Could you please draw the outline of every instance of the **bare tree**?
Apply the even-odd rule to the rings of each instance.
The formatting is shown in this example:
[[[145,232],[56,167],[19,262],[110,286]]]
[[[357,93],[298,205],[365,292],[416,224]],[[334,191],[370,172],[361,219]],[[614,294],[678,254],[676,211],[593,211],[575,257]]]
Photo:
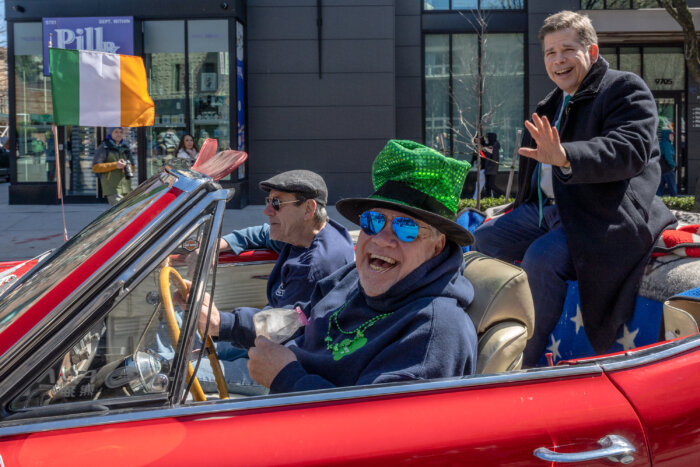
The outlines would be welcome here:
[[[470,17],[460,13],[476,33],[477,47],[477,53],[473,56],[463,59],[462,63],[453,67],[453,79],[452,88],[449,92],[456,113],[454,121],[450,122],[456,145],[472,149],[475,155],[476,181],[476,206],[479,210],[481,206],[481,194],[480,177],[483,161],[481,155],[484,129],[493,123],[493,118],[497,111],[502,105],[502,100],[486,99],[485,84],[485,77],[488,71],[483,57],[488,41],[488,26],[487,17],[481,9],[473,10]],[[463,102],[457,89],[472,91],[465,96],[475,102]],[[505,66],[502,62],[497,66]]]
[[[700,83],[700,58],[698,46],[697,35],[692,15],[685,0],[657,0],[659,6],[665,9],[669,14],[680,26],[682,30],[684,39],[684,53],[689,73],[696,83]],[[700,176],[696,182],[694,207],[694,211],[700,212]]]

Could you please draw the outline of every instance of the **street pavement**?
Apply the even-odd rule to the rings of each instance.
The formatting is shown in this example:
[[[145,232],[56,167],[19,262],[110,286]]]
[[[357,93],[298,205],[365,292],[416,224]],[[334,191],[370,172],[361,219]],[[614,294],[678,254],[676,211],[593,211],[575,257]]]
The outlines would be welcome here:
[[[9,205],[9,182],[0,183],[0,255],[0,261],[20,260],[29,259],[51,249],[59,247],[64,241],[62,211],[61,205]],[[65,219],[68,238],[72,237],[108,208],[108,203],[98,204],[64,204]],[[227,233],[235,229],[258,225],[267,221],[267,217],[262,213],[264,205],[250,205],[242,209],[227,209],[224,216],[223,232]],[[337,214],[334,206],[327,206],[329,216],[351,230],[358,227]]]

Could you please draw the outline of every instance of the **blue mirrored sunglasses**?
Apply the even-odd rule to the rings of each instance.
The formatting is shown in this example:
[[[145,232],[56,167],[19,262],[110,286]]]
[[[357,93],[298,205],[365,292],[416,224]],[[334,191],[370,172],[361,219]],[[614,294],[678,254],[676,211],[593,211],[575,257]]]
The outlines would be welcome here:
[[[418,237],[419,229],[428,227],[422,227],[413,219],[406,217],[394,217],[391,221],[393,231],[395,235],[400,241],[408,243],[414,241]],[[387,222],[386,216],[380,212],[372,211],[365,211],[360,216],[360,225],[363,231],[368,235],[377,235],[385,226]]]

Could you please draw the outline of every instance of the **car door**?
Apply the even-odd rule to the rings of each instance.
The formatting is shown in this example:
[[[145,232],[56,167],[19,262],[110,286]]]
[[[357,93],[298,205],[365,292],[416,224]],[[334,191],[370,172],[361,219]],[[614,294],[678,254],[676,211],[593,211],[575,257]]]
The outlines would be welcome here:
[[[535,448],[546,448],[559,453],[582,453],[602,450],[597,441],[613,433],[627,440],[636,450],[623,458],[632,465],[650,465],[642,427],[632,407],[596,364],[578,368],[560,368],[419,383],[352,388],[275,396],[261,396],[245,399],[110,414],[65,422],[62,430],[46,430],[51,425],[37,424],[32,432],[0,438],[0,454],[8,465],[50,462],[62,464],[54,455],[61,446],[71,446],[71,452],[82,453],[65,464],[135,465],[152,462],[164,465],[189,463],[255,465],[386,465],[411,463],[417,465],[459,464],[474,465],[554,465],[533,455]],[[612,465],[606,456],[586,461],[580,465]]]
[[[700,385],[700,335],[666,344],[663,350],[654,353],[640,352],[640,358],[646,358],[650,361],[643,365],[632,365],[624,359],[609,363],[603,366],[613,382],[630,401],[643,424],[648,441],[653,464],[659,466],[683,466],[700,465],[700,397],[697,392]]]

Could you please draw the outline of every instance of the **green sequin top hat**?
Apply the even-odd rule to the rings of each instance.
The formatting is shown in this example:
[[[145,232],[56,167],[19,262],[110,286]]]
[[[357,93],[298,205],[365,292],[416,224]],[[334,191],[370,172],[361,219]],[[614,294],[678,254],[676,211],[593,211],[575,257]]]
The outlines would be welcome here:
[[[377,208],[384,208],[399,211],[426,222],[445,234],[447,238],[462,246],[473,243],[473,237],[466,229],[454,222],[459,200],[467,173],[471,166],[466,162],[447,157],[435,150],[412,141],[404,140],[390,140],[375,159],[372,168],[372,179],[375,192],[369,198],[349,198],[338,201],[336,205],[337,212],[358,225],[361,212]]]

